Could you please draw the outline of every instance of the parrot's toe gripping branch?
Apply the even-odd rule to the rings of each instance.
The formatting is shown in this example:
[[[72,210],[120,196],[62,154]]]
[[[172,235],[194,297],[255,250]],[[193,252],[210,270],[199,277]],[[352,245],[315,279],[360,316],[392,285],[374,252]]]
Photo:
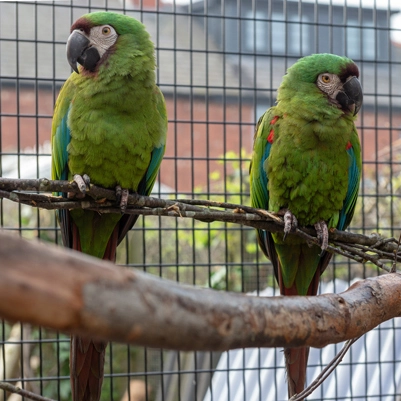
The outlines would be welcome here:
[[[129,190],[127,189],[122,189],[121,186],[117,185],[116,188],[116,199],[118,204],[119,204],[121,211],[121,213],[125,213],[128,203]]]
[[[320,242],[321,249],[323,250],[327,249],[328,245],[328,240],[329,236],[328,229],[326,222],[322,220],[323,221],[320,221],[314,225],[315,228],[317,233],[317,237]]]
[[[87,174],[81,175],[76,174],[75,176],[74,174],[73,181],[78,185],[78,189],[79,189],[81,193],[79,194],[68,194],[68,197],[83,198],[85,197],[86,193],[86,192],[89,188],[90,184],[90,178]]]
[[[285,240],[286,237],[290,232],[295,230],[298,226],[298,222],[296,218],[291,211],[287,210],[284,215],[284,235],[283,239]]]

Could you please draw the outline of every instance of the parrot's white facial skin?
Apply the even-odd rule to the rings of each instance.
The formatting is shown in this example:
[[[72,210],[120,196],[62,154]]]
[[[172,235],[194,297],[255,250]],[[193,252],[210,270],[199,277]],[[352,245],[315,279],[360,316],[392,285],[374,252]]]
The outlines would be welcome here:
[[[343,89],[343,84],[340,79],[336,74],[328,73],[323,73],[318,76],[316,83],[319,89],[323,92],[327,94],[331,99],[335,99],[339,91]]]
[[[77,30],[82,34],[87,37],[90,42],[90,47],[95,47],[98,51],[100,58],[104,55],[107,50],[115,43],[118,37],[117,33],[113,27],[109,25],[103,25],[99,26],[92,27],[88,36],[81,30]]]
[[[316,83],[317,87],[323,92],[328,95],[329,100],[335,105],[339,108],[341,108],[340,104],[336,99],[339,92],[344,90],[344,84],[341,80],[338,75],[330,73],[323,73],[318,76]],[[353,77],[351,76],[345,81],[347,82]]]

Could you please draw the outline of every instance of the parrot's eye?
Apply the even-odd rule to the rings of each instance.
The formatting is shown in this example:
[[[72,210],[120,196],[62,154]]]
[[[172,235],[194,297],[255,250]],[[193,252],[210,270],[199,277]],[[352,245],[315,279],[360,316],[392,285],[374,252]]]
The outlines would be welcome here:
[[[102,28],[102,34],[106,36],[110,35],[111,31],[111,28],[107,26],[106,26]]]
[[[331,79],[329,75],[325,75],[325,74],[321,76],[322,81],[325,83],[330,83]]]

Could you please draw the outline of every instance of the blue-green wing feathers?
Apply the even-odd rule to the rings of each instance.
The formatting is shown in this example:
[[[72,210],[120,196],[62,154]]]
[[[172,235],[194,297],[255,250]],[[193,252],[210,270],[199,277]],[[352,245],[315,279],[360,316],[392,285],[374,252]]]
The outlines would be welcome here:
[[[268,176],[266,170],[266,161],[269,156],[271,148],[271,141],[269,141],[269,136],[272,131],[273,127],[271,123],[274,117],[274,108],[269,108],[259,120],[255,131],[252,161],[250,167],[251,205],[256,208],[268,210],[269,206]],[[278,280],[278,259],[273,239],[270,232],[264,230],[257,230],[257,233],[259,245],[263,252],[272,262],[277,280]]]
[[[267,139],[272,126],[268,122],[272,113],[269,109],[259,120],[255,131],[254,140],[254,144],[252,161],[250,167],[251,202],[252,207],[264,209],[268,209],[269,200],[268,185],[268,177],[265,168],[265,163],[269,156],[271,147],[271,143]]]
[[[52,174],[52,178],[56,180],[68,180],[68,156],[67,147],[70,141],[70,130],[67,125],[68,115],[68,111],[61,120],[60,125],[56,129],[52,139],[53,141],[53,155]]]
[[[56,102],[52,126],[52,135],[51,139],[52,143],[52,161],[51,172],[53,180],[68,180],[69,176],[68,163],[68,153],[67,148],[71,138],[70,131],[68,124],[68,116],[71,105],[71,101],[73,89],[70,81],[66,81]],[[72,243],[71,238],[71,223],[68,209],[66,210],[62,209],[57,211],[60,224],[63,242],[66,247],[71,247]],[[63,193],[57,193],[58,196],[63,196]]]
[[[336,229],[345,230],[351,222],[354,212],[358,195],[361,173],[360,156],[358,159],[357,157],[360,153],[359,144],[353,144],[347,151],[350,161],[348,172],[348,188],[346,196],[342,210],[340,212],[339,221]],[[355,152],[354,147],[358,147]]]
[[[52,126],[52,179],[57,180],[68,180],[68,155],[67,148],[71,138],[70,131],[68,124],[68,117],[71,105],[71,103],[74,91],[74,87],[70,80],[67,80],[63,86],[58,97],[55,107]]]

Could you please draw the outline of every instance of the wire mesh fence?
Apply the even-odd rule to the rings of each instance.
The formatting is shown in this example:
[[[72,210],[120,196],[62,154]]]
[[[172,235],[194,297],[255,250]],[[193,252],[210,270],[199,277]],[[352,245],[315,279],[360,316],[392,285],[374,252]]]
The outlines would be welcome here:
[[[0,170],[3,177],[23,178],[50,177],[50,137],[53,106],[61,86],[71,71],[65,56],[65,44],[73,21],[87,12],[106,10],[128,14],[144,22],[155,44],[157,63],[157,83],[165,96],[169,121],[167,148],[153,195],[158,197],[211,199],[249,205],[249,167],[255,124],[263,112],[275,102],[276,90],[287,68],[299,58],[312,53],[330,52],[352,58],[359,65],[364,93],[364,105],[357,122],[363,150],[363,173],[360,194],[351,230],[362,233],[378,232],[387,236],[398,236],[401,205],[400,132],[401,80],[401,31],[400,6],[397,1],[339,0],[180,0],[72,0],[68,1],[38,1],[0,2]],[[176,352],[113,344],[108,349],[102,400],[190,401],[257,400],[286,399],[281,351],[259,349],[226,353]],[[271,264],[258,249],[255,233],[252,229],[224,223],[210,223],[158,217],[141,217],[118,249],[117,263],[180,282],[230,291],[277,294]],[[0,378],[54,399],[71,399],[69,377],[69,337],[45,329],[3,321],[1,328]],[[340,400],[398,400],[401,393],[401,358],[399,321],[394,321],[380,327],[357,343],[330,382],[312,395],[309,399]],[[55,213],[0,200],[0,225],[2,229],[19,233],[23,237],[62,244]],[[323,276],[324,291],[341,291],[354,280],[381,274],[377,268],[336,256]],[[309,383],[339,346],[312,352],[308,377]],[[2,399],[16,397],[1,392]]]

